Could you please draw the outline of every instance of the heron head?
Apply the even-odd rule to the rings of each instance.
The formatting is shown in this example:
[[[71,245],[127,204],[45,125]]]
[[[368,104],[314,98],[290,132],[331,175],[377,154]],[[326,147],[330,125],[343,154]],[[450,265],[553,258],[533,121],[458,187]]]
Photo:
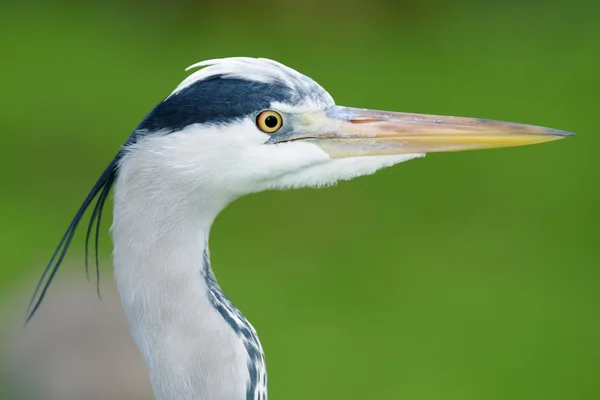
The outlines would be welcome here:
[[[311,79],[275,61],[249,58],[229,58],[201,62],[189,68],[201,68],[186,79],[145,117],[95,184],[74,217],[45,270],[30,303],[29,320],[37,310],[70,245],[76,230],[88,207],[92,212],[86,235],[86,248],[95,231],[96,267],[98,263],[98,235],[103,209],[111,188],[115,184],[115,214],[124,226],[142,210],[156,205],[165,219],[175,219],[181,209],[197,209],[198,200],[204,201],[202,209],[212,218],[230,201],[244,194],[264,190],[329,185],[338,181],[372,173],[378,169],[421,156],[430,152],[468,150],[531,144],[554,140],[571,135],[566,132],[534,126],[486,120],[378,111],[337,106],[327,91]]]
[[[190,67],[200,69],[192,74],[150,112],[136,130],[125,147],[129,164],[137,165],[138,170],[149,169],[171,182],[235,197],[246,193],[270,189],[329,185],[337,181],[371,173],[380,168],[418,157],[430,152],[467,150],[520,145],[554,140],[569,135],[562,131],[526,125],[486,120],[378,111],[337,106],[328,92],[310,78],[277,62],[265,59],[230,58],[200,62]]]

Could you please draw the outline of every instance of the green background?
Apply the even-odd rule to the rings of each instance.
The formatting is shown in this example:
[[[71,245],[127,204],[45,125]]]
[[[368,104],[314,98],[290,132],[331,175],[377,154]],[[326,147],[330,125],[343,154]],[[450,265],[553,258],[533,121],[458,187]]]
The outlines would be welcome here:
[[[18,289],[29,292],[84,196],[137,123],[186,76],[184,67],[204,59],[231,56],[258,56],[276,59],[318,80],[341,105],[402,111],[479,117],[542,125],[577,133],[577,137],[538,146],[459,153],[435,154],[327,189],[260,193],[237,200],[218,217],[211,235],[212,265],[223,289],[257,329],[267,356],[271,399],[600,399],[599,236],[600,164],[597,160],[600,96],[600,2],[443,2],[432,0],[423,2],[352,1],[348,2],[249,2],[239,5],[221,2],[112,2],[74,7],[65,3],[3,3],[0,15],[1,73],[0,118],[0,222],[1,226],[0,293]],[[96,290],[83,279],[83,243],[80,232],[57,280],[75,275],[93,298]],[[101,239],[103,286],[111,286],[109,208]],[[25,312],[26,304],[1,296],[0,308]],[[7,377],[0,393],[8,393]]]

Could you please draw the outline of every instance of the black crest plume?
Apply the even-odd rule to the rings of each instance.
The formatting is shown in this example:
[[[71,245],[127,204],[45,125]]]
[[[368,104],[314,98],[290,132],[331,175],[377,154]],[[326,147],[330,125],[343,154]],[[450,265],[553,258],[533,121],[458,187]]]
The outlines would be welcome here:
[[[104,171],[91,190],[78,210],[59,243],[44,271],[37,285],[29,304],[27,312],[26,323],[30,320],[38,309],[44,298],[49,287],[69,248],[77,228],[83,217],[86,211],[95,200],[95,204],[90,219],[87,230],[85,244],[85,260],[86,274],[89,278],[88,266],[89,246],[90,238],[95,234],[95,257],[97,290],[99,295],[99,259],[98,255],[99,245],[99,233],[103,209],[111,188],[116,177],[117,164],[120,157],[120,153],[109,165]]]

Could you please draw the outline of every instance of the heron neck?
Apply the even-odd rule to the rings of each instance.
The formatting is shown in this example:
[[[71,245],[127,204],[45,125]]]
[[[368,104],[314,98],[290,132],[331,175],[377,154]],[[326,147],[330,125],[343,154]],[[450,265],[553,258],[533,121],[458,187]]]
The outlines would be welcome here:
[[[113,233],[115,275],[122,302],[133,337],[146,362],[155,396],[160,400],[210,398],[222,400],[241,400],[266,399],[266,375],[264,371],[264,357],[254,329],[224,295],[216,281],[209,263],[208,236],[212,222],[223,206],[223,202],[211,201],[205,197],[203,204],[191,203],[182,198],[165,201],[164,188],[158,188],[153,181],[143,191],[139,191],[140,177],[136,177],[135,183],[121,176],[116,181]]]

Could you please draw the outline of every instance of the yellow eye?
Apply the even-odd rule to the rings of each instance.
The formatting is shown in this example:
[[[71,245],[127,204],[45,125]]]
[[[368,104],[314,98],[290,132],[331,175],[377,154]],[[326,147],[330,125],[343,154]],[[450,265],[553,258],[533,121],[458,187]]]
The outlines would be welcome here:
[[[274,133],[280,129],[283,123],[283,119],[281,115],[277,112],[272,110],[262,111],[257,117],[256,122],[257,127],[262,131],[268,134]]]

